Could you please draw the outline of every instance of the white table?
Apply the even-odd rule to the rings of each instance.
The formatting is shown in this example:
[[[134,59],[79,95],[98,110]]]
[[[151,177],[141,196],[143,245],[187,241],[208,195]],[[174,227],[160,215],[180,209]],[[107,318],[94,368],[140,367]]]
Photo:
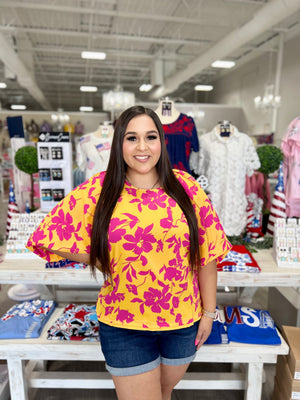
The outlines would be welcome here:
[[[36,259],[5,259],[0,265],[0,283],[13,284],[17,283],[30,284],[56,285],[79,286],[88,286],[92,288],[99,288],[103,282],[102,274],[97,271],[97,281],[92,277],[89,269],[82,270],[66,269],[46,269],[44,260],[38,258]],[[235,272],[218,272],[218,287],[226,286],[237,287],[274,287],[279,286],[292,287],[296,287],[300,286],[300,268],[290,268],[278,267],[273,256],[273,249],[266,249],[253,254],[262,271],[259,273]]]

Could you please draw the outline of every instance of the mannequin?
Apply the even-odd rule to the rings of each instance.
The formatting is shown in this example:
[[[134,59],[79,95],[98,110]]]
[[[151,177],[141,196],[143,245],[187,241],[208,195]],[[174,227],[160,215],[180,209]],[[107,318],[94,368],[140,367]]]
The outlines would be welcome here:
[[[85,180],[97,173],[106,170],[108,163],[110,154],[111,146],[114,130],[112,125],[110,121],[103,121],[94,132],[83,135],[79,140],[76,147],[76,161],[78,166],[81,171],[85,171],[85,175],[84,178]]]
[[[111,121],[102,121],[104,122],[100,123],[97,129],[97,130],[92,133],[95,137],[99,138],[103,138],[112,137],[114,132],[113,126]]]
[[[199,142],[196,127],[193,119],[177,110],[174,105],[174,101],[167,98],[164,99],[160,100],[159,105],[155,112],[156,112],[162,122],[164,131],[167,148],[171,164],[173,168],[183,170],[192,173],[191,169],[193,169],[198,163]]]
[[[251,176],[260,166],[260,162],[251,138],[246,134],[241,132],[233,125],[226,121],[222,121],[217,124],[211,132],[201,135],[199,139],[200,143],[199,162],[196,172],[207,177],[209,182],[208,189],[212,203],[217,212],[226,234],[232,236],[237,236],[241,234],[246,226],[247,218],[246,210],[247,208],[247,200],[245,192],[246,175]]]
[[[159,117],[163,125],[164,124],[168,124],[172,123],[176,121],[180,115],[180,112],[176,109],[174,105],[174,101],[169,99],[167,96],[165,99],[160,100],[158,108],[155,111],[156,113]]]

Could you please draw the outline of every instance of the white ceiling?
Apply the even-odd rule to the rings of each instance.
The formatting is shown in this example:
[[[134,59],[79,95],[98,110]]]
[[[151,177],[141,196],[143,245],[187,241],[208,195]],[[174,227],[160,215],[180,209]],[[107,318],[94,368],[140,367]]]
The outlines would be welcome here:
[[[180,101],[194,101],[194,85],[212,83],[227,72],[210,67],[211,62],[218,58],[236,61],[236,68],[263,53],[277,51],[279,33],[284,32],[286,40],[300,34],[300,0],[48,0],[0,0],[0,82],[6,82],[8,88],[0,90],[0,101],[3,109],[9,109],[11,104],[26,104],[28,110],[53,110],[78,111],[81,105],[93,106],[95,111],[102,111],[102,93],[120,86],[125,90],[135,92],[136,101],[152,101],[164,95]],[[83,60],[80,55],[82,50],[105,51],[108,56],[102,61]],[[97,85],[98,93],[83,93],[78,90],[81,85]],[[146,94],[139,92],[139,86],[144,83],[156,84],[152,91]]]

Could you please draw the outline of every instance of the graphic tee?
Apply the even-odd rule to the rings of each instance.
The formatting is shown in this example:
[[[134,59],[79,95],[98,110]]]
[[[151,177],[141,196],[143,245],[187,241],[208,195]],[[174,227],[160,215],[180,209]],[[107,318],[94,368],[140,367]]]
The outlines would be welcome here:
[[[228,306],[224,306],[225,321],[227,328],[228,339],[231,341],[243,343],[267,345],[277,345],[281,344],[281,340],[277,332],[274,321],[268,311],[255,309],[247,307],[239,306],[234,307]]]
[[[109,325],[131,329],[148,330],[170,330],[189,326],[201,318],[201,305],[197,272],[190,267],[189,252],[189,230],[186,218],[177,203],[160,188],[148,190],[135,188],[126,181],[123,190],[113,212],[108,231],[108,239],[111,264],[111,278],[105,281],[99,293],[96,310],[99,321]],[[70,192],[47,216],[28,240],[27,247],[38,255],[49,261],[58,261],[60,257],[41,247],[73,253],[89,254],[93,216],[105,174],[103,171]],[[202,268],[214,259],[220,261],[232,247],[225,235],[217,215],[200,185],[186,172],[174,170],[174,173],[188,194],[194,207],[199,229],[199,242]]]
[[[9,339],[32,338],[38,338],[40,335],[44,326],[49,319],[56,306],[55,302],[52,300],[41,300],[37,299],[20,303],[19,303],[11,307],[0,320],[0,339]]]

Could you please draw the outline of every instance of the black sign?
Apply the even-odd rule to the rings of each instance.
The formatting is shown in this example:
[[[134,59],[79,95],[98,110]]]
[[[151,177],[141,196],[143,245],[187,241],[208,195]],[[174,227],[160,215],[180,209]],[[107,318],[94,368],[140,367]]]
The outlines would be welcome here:
[[[70,142],[70,133],[68,132],[40,132],[39,135],[39,142]]]

